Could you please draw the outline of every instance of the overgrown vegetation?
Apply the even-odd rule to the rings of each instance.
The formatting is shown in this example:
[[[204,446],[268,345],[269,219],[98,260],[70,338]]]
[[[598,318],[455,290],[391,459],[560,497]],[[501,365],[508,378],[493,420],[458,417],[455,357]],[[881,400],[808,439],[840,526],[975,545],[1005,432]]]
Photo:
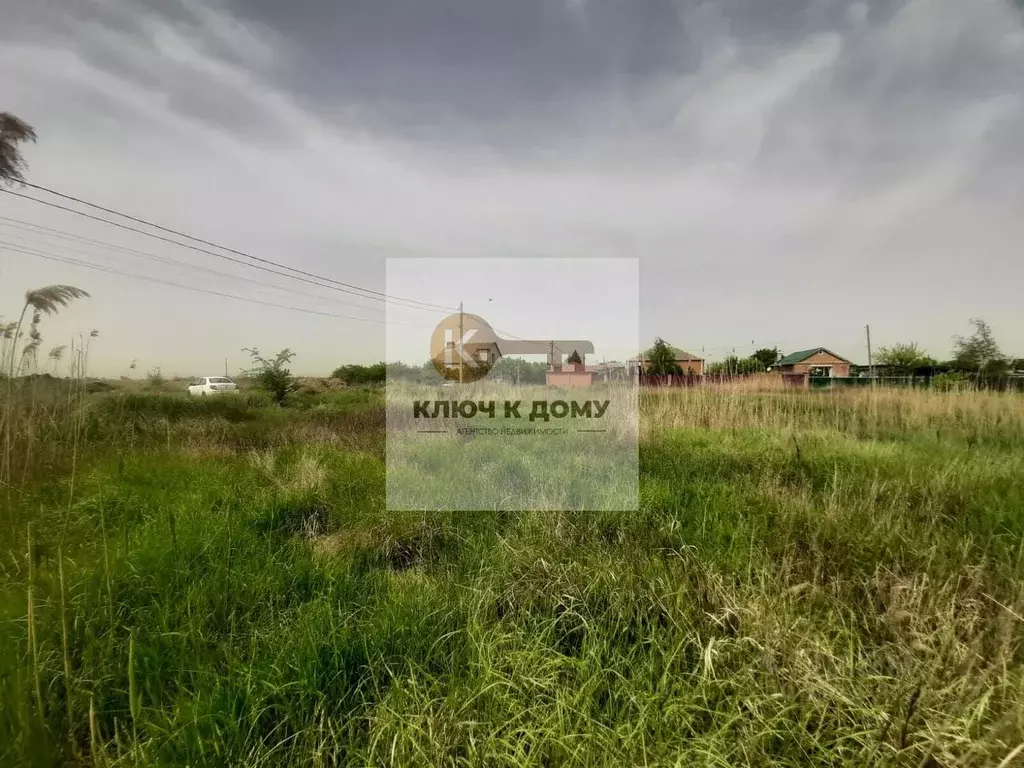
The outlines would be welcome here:
[[[379,389],[295,393],[287,348],[270,359],[249,348],[257,392],[191,401],[183,394],[110,392],[87,376],[90,335],[71,345],[67,378],[36,372],[44,318],[86,293],[67,285],[29,292],[20,321],[2,325],[4,459],[0,481],[0,765],[177,766],[474,765],[1014,766],[1024,756],[1024,400],[1013,395],[960,390],[967,377],[952,375],[933,391],[760,392],[747,385],[644,392],[639,513],[388,513],[384,512],[384,413]],[[19,144],[36,138],[31,126],[0,112],[0,184],[23,180]],[[964,369],[990,371],[1004,359],[980,321],[973,337],[957,343]],[[674,353],[660,338],[648,358],[652,374],[679,373]],[[519,383],[543,370],[522,361],[501,360],[494,373]],[[779,357],[778,350],[759,350],[751,359],[766,367]],[[405,366],[394,373],[425,377],[430,369]],[[56,372],[64,348],[48,356]]]
[[[18,430],[11,452],[15,491],[4,501],[0,634],[0,764],[9,765],[831,765],[1013,766],[1024,742],[1024,516],[1024,400],[1010,395],[878,390],[758,393],[729,387],[649,392],[643,396],[642,509],[632,514],[385,513],[381,394],[355,387],[292,399],[281,409],[270,392],[191,401],[182,394],[83,394],[67,408],[67,380],[52,379],[31,408],[20,380],[13,388]]]
[[[381,362],[374,365],[348,365],[339,367],[332,372],[331,377],[339,379],[348,384],[354,384],[358,385],[383,383],[387,376],[387,367],[385,363]]]
[[[676,361],[676,354],[672,347],[659,336],[651,348],[645,352],[643,356],[646,360],[645,369],[646,373],[653,376],[678,375],[682,373],[682,369]]]
[[[288,365],[296,354],[289,349],[280,350],[273,358],[264,357],[255,347],[241,350],[248,353],[251,360],[252,368],[242,373],[246,376],[251,377],[255,386],[271,394],[277,404],[282,406],[288,394],[297,388]]]

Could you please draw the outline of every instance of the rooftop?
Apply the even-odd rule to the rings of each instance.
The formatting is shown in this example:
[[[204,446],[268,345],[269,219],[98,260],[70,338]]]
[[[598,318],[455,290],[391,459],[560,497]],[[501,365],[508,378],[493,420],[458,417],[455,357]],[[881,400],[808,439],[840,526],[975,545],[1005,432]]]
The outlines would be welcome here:
[[[676,361],[701,361],[705,358],[698,356],[672,345],[668,345],[673,354]],[[636,360],[642,361],[646,361],[653,349],[653,347],[643,351],[637,356]]]
[[[813,355],[820,352],[825,352],[845,362],[849,363],[850,361],[835,353],[823,347],[818,347],[790,353],[776,362],[774,366],[794,365],[799,363]]]

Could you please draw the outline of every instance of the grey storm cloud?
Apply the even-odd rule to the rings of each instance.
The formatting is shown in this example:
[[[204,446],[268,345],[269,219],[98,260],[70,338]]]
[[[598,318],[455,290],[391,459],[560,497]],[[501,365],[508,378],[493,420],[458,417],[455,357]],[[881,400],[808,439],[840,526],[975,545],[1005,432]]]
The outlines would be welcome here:
[[[772,297],[802,286],[804,303],[773,303],[770,327],[806,329],[804,311],[833,309],[828,286],[844,285],[883,322],[940,349],[971,315],[984,311],[997,328],[1024,329],[1011,287],[1024,276],[1017,253],[1024,233],[1024,14],[1011,0],[891,0],[861,4],[837,0],[678,0],[437,0],[274,2],[270,0],[102,0],[30,3],[1,0],[0,99],[41,131],[31,168],[57,186],[88,191],[100,198],[268,253],[286,252],[290,263],[381,289],[383,256],[640,256],[646,327],[684,347],[744,336],[767,323],[759,312]],[[683,306],[674,297],[680,283],[700,287]],[[908,310],[907,297],[928,290],[928,305]],[[859,334],[863,320],[835,317],[834,323]]]
[[[596,150],[613,163],[621,153],[628,163],[687,161],[712,153],[783,169],[815,172],[819,164],[868,177],[932,152],[926,137],[965,109],[1000,108],[1007,125],[1018,118],[1022,71],[1019,29],[1006,29],[999,44],[992,45],[997,16],[1013,22],[1010,0],[981,0],[968,13],[962,3],[889,0],[870,4],[811,0],[752,3],[745,0],[636,2],[629,0],[459,0],[374,2],[238,0],[204,4],[198,0],[146,0],[149,14],[127,12],[125,3],[96,0],[84,3],[45,3],[14,14],[7,26],[9,38],[46,36],[101,69],[166,95],[175,110],[243,132],[278,134],[282,129],[243,88],[221,87],[163,49],[154,18],[225,65],[259,73],[252,86],[281,89],[310,111],[351,125],[442,145],[479,144],[505,152],[557,150],[568,160],[591,161]],[[1021,132],[999,125],[995,115],[991,139],[1019,147]]]

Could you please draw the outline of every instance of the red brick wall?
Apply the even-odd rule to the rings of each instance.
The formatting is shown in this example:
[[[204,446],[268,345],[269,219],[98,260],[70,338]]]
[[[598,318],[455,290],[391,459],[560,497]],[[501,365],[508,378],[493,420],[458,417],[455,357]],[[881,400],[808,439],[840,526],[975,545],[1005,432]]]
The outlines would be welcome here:
[[[826,365],[832,365],[832,377],[848,377],[850,370],[850,364],[826,352],[818,352],[801,362],[792,366],[791,369],[793,373],[808,373],[810,369],[815,366]]]

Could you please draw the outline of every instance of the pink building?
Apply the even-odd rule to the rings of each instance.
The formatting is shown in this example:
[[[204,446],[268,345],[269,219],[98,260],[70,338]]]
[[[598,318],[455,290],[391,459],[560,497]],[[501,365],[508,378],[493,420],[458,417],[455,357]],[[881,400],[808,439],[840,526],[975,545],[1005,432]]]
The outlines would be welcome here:
[[[589,387],[593,385],[594,372],[586,370],[585,363],[569,363],[567,367],[563,367],[560,362],[556,362],[546,373],[546,386],[567,388],[574,387]]]

